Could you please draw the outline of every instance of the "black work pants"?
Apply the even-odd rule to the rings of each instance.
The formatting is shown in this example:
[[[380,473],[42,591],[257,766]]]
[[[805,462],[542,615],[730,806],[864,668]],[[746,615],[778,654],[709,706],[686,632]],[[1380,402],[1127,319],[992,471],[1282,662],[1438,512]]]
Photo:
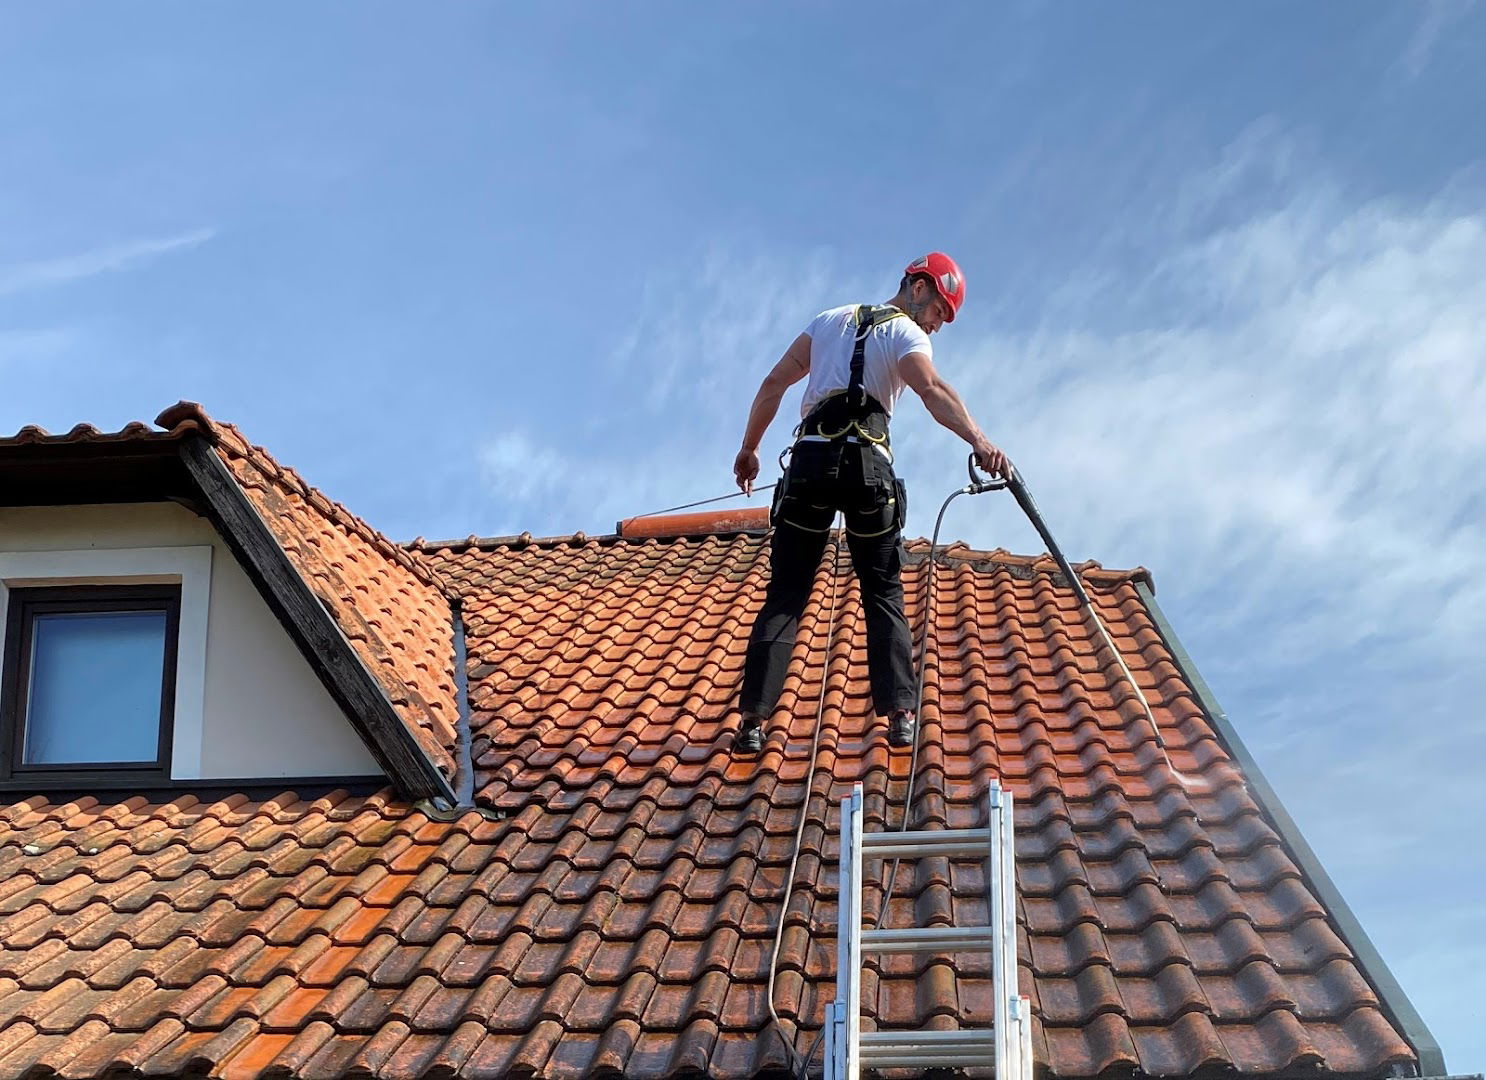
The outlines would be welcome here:
[[[848,547],[861,590],[866,619],[870,684],[876,713],[882,715],[916,707],[916,693],[910,632],[904,612],[901,531],[906,509],[904,488],[897,481],[886,457],[868,445],[839,440],[833,443],[798,442],[776,496],[772,516],[771,576],[765,600],[750,637],[739,704],[742,711],[763,717],[771,713],[781,692],[798,627],[837,510],[844,514]]]

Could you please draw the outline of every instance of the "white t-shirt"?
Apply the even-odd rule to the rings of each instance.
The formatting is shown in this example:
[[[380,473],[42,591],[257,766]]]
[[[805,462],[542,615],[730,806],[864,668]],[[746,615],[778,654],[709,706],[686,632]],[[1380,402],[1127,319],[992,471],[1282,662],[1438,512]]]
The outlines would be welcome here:
[[[811,361],[808,381],[801,405],[802,419],[828,394],[847,389],[850,382],[850,365],[857,328],[854,317],[857,305],[849,305],[824,311],[813,319],[805,331],[811,340]],[[882,405],[890,416],[906,385],[899,372],[899,362],[910,353],[918,352],[932,360],[932,348],[928,334],[909,317],[892,319],[873,328],[864,350],[864,384],[866,391]]]

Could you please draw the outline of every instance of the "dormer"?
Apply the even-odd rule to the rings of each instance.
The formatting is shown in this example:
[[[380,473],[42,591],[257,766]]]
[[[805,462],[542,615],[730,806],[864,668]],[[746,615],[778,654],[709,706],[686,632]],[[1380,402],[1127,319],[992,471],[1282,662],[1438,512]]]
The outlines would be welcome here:
[[[244,786],[283,782],[394,785],[406,798],[453,802],[459,706],[454,676],[456,607],[426,567],[224,425],[185,402],[161,414],[155,430],[139,423],[107,435],[85,426],[57,436],[31,427],[0,443],[0,790],[27,792]]]

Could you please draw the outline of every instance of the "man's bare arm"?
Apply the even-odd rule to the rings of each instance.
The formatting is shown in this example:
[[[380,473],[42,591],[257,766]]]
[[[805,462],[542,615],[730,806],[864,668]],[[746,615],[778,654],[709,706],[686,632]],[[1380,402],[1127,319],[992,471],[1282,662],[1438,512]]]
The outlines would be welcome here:
[[[757,449],[768,427],[775,417],[784,393],[809,373],[811,340],[808,334],[802,333],[794,341],[762,382],[750,409],[741,448],[735,460],[735,478],[740,488],[750,495],[759,470]]]
[[[906,384],[917,393],[934,419],[970,444],[980,468],[995,476],[1005,476],[1009,467],[1009,461],[1001,450],[991,443],[970,415],[963,401],[953,387],[940,377],[928,356],[915,352],[903,356],[898,368]]]

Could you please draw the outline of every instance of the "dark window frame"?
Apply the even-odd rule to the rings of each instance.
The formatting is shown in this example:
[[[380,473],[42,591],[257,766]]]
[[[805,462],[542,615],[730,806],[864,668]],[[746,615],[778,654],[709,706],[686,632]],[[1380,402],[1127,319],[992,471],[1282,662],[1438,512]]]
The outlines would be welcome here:
[[[83,784],[117,779],[122,774],[136,781],[170,781],[179,639],[181,588],[179,584],[108,584],[11,587],[2,650],[0,654],[0,784],[68,780]],[[164,610],[166,617],[158,744],[154,762],[87,762],[43,764],[22,764],[29,671],[29,660],[35,615]]]

